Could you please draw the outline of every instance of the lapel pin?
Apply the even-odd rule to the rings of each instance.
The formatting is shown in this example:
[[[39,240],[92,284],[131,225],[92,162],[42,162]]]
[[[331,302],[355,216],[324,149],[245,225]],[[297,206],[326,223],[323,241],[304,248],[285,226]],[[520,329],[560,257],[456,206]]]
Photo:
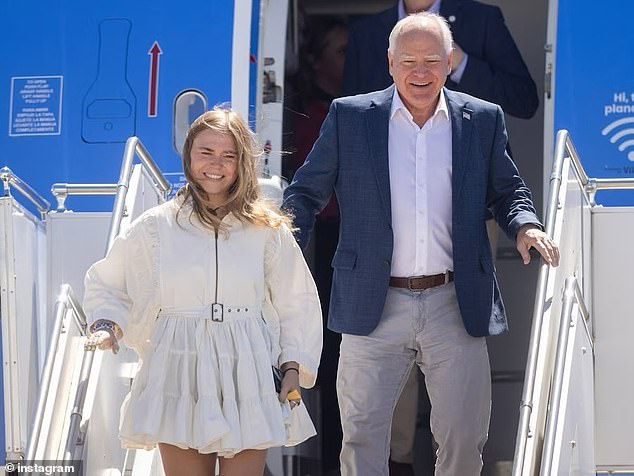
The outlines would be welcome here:
[[[471,118],[471,114],[469,112],[465,111],[463,111],[462,115],[463,119],[470,120]]]
[[[450,15],[448,18],[448,20],[451,24],[452,23],[456,21],[456,17],[454,15]]]

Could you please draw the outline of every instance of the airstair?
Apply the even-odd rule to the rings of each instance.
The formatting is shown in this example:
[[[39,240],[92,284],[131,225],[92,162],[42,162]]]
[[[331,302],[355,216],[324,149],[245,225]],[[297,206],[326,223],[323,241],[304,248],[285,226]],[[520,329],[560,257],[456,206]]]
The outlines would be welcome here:
[[[595,193],[600,190],[634,188],[633,179],[595,179],[587,177],[568,131],[562,130],[557,135],[545,229],[561,247],[561,263],[557,269],[542,263],[539,274],[513,467],[512,476],[551,475],[634,474],[634,378],[634,308],[632,304],[634,293],[634,255],[630,252],[634,227],[634,207],[605,207],[595,203]]]
[[[2,284],[2,321],[5,403],[6,461],[53,461],[68,465],[82,461],[84,475],[110,474],[140,475],[160,474],[160,460],[151,452],[124,452],[116,438],[120,403],[129,389],[136,367],[137,356],[128,348],[116,355],[83,351],[83,343],[86,332],[86,321],[80,303],[83,292],[83,275],[90,264],[103,257],[120,231],[145,210],[164,201],[171,187],[141,142],[133,136],[126,143],[119,181],[115,184],[54,184],[52,191],[57,200],[57,208],[49,211],[49,204],[7,169],[1,169],[6,195],[0,199],[2,214],[2,243],[0,259],[3,263]],[[115,195],[113,212],[70,212],[64,207],[70,195],[104,195]],[[9,194],[11,187],[21,193],[29,205],[37,207],[39,218]],[[134,166],[135,155],[141,162]]]

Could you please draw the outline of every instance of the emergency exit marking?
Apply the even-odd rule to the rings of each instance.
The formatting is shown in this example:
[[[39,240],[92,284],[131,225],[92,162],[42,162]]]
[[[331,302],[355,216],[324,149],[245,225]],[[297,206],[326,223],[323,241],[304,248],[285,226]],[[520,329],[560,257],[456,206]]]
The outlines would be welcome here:
[[[33,76],[31,77],[11,77],[9,124],[9,136],[52,135],[61,135],[62,98],[63,76]]]

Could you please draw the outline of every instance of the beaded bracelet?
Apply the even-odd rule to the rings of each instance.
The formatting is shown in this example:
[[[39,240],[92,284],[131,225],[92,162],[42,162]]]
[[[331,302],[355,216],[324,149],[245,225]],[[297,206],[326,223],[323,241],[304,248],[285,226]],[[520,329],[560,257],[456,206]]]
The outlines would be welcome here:
[[[103,319],[100,319],[93,323],[90,329],[90,333],[94,333],[100,330],[106,330],[117,340],[120,338],[119,333],[120,335],[120,330],[119,326],[111,321]]]
[[[93,333],[97,331],[102,329],[107,328],[113,331],[114,331],[114,325],[115,324],[110,321],[106,320],[97,320],[91,327],[91,332]]]
[[[99,331],[107,331],[111,339],[111,348],[114,354],[117,354],[119,350],[119,346],[118,341],[121,336],[121,330],[117,324],[108,320],[100,319],[91,325],[90,330],[91,335]],[[91,337],[89,337],[87,342],[84,346],[84,351],[95,351],[97,347],[95,343],[91,343]]]

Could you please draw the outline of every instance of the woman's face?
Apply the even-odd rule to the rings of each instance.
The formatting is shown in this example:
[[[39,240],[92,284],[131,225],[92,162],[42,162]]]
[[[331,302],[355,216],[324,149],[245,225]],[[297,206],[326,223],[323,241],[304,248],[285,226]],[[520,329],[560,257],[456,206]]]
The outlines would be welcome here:
[[[217,207],[226,201],[230,187],[234,184],[238,176],[238,155],[235,142],[231,134],[210,129],[206,129],[198,134],[193,141],[191,153],[191,172],[196,182],[203,188],[212,207]]]
[[[335,91],[329,91],[337,94],[341,91],[348,38],[348,34],[346,29],[342,27],[336,27],[327,34],[325,46],[320,55],[313,65],[314,69],[315,75],[323,81],[326,81],[331,84]]]

